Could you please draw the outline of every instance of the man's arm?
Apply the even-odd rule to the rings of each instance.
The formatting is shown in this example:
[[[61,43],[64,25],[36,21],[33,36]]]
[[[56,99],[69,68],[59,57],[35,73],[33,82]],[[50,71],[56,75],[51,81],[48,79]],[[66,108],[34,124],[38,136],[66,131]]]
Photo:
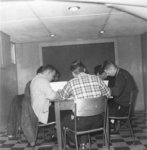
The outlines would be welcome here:
[[[111,91],[109,87],[107,86],[106,85],[100,78],[100,90],[102,94],[102,96],[107,96],[108,98],[111,97]]]
[[[56,99],[57,98],[57,94],[56,93],[51,87],[49,82],[45,80],[42,80],[41,86],[42,84],[42,89],[47,99],[52,100]]]
[[[115,80],[115,84],[114,87],[111,87],[112,96],[119,96],[124,89],[126,84],[126,80],[124,76],[122,75],[118,75]]]

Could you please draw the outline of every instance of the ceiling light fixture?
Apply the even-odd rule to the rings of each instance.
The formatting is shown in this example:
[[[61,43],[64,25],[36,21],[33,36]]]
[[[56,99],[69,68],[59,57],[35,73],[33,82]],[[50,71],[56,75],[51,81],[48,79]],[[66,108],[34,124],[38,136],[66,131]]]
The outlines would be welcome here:
[[[105,32],[106,31],[102,30],[101,29],[100,34],[104,34]]]
[[[48,35],[51,37],[55,37],[57,35],[53,34]]]
[[[29,3],[27,3],[28,6],[33,13],[36,17],[37,19],[38,17],[38,19],[44,28],[47,32],[46,31],[47,35],[45,36],[49,37],[48,36],[51,37],[55,37],[56,35],[55,34],[51,34],[51,32],[48,28],[47,26],[41,18],[32,7],[33,6]],[[39,2],[42,0],[38,0],[35,2]],[[51,38],[49,38],[49,39],[50,39]]]
[[[111,13],[113,9],[110,9],[110,10],[107,16],[106,15],[106,20],[105,18],[104,23],[101,28],[98,32],[98,37],[99,37],[105,33],[105,29],[107,25],[111,15]]]
[[[78,6],[74,6],[67,8],[71,11],[77,11],[81,8]]]

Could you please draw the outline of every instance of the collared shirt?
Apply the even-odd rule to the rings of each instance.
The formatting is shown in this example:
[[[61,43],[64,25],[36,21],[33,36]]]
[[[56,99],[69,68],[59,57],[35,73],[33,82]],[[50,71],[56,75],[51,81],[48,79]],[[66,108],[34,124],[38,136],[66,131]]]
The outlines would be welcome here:
[[[52,100],[56,98],[56,94],[52,89],[49,82],[43,74],[39,74],[35,76],[31,82],[30,88],[31,96],[31,103],[34,111],[39,120],[39,122],[46,123],[47,123],[48,120],[49,110],[50,103],[49,100]]]
[[[93,98],[97,97],[104,96],[110,97],[110,90],[105,84],[99,77],[95,75],[91,75],[84,73],[80,73],[78,76],[73,79],[69,81],[68,82],[60,92],[60,96],[64,99],[72,97],[75,99],[89,98]]]

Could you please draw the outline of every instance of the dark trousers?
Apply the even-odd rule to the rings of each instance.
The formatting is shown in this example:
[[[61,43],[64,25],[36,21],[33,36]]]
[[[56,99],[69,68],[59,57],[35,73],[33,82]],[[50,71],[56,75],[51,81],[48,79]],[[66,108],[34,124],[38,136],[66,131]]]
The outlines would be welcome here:
[[[117,117],[126,115],[128,112],[129,108],[121,105],[116,102],[112,99],[110,99],[109,101],[108,99],[109,112],[109,116],[116,116]]]
[[[90,117],[77,117],[77,131],[82,131],[90,129],[98,128],[103,126],[104,115],[102,114],[99,115]],[[74,123],[75,121],[73,117],[73,114],[72,113],[68,114],[63,120],[62,123],[62,127],[64,126],[70,128],[70,129],[74,129],[75,127],[75,123]],[[80,135],[78,139],[79,143],[86,143],[87,141],[87,135],[82,135],[81,137]],[[70,139],[71,141],[75,142],[74,134],[69,132],[68,131],[67,135]]]

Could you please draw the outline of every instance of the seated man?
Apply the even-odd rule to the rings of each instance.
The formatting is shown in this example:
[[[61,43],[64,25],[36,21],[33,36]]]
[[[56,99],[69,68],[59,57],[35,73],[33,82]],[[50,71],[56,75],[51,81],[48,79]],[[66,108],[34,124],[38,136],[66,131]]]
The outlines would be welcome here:
[[[56,69],[51,65],[46,65],[42,67],[41,72],[36,75],[32,80],[30,86],[31,98],[31,102],[33,109],[35,113],[38,118],[39,122],[44,123],[44,124],[48,123],[49,109],[49,107],[51,104],[50,100],[53,100],[57,98],[57,95],[55,91],[51,88],[50,83],[54,78],[56,74]],[[52,118],[54,119],[49,121],[55,121],[55,118]]]
[[[68,83],[64,86],[63,90],[60,91],[60,94],[63,99],[67,99],[68,98],[73,97],[73,99],[79,99],[94,98],[102,96],[106,96],[109,97],[111,92],[110,91],[110,90],[101,79],[99,76],[92,75],[85,73],[86,70],[84,65],[79,61],[76,61],[72,63],[70,68],[73,76],[74,76],[74,78],[67,82]],[[78,124],[77,129],[80,130],[85,130],[91,128],[101,127],[103,124],[102,119],[103,121],[103,114],[100,114],[100,115],[93,117],[78,117]],[[74,127],[74,119],[72,116],[72,114],[68,114],[70,115],[66,116],[62,123],[64,125],[62,126],[70,127],[72,130]],[[85,143],[86,141],[85,136],[80,136],[82,137],[78,140],[82,140],[79,142],[84,146],[82,143]],[[74,135],[68,135],[71,139],[72,140],[74,141]]]
[[[104,64],[104,70],[107,75],[107,76],[111,76],[115,78],[114,81],[114,86],[109,88],[111,88],[112,95],[113,97],[113,99],[109,101],[109,112],[110,116],[114,116],[117,115],[121,116],[127,112],[128,110],[129,103],[130,99],[130,92],[133,91],[134,91],[134,95],[137,91],[137,88],[135,82],[133,78],[129,72],[121,68],[120,68],[113,63],[109,61],[105,61]]]
[[[22,108],[21,125],[22,129],[25,136],[27,140],[30,144],[32,147],[33,145],[34,147],[37,136],[38,126],[38,122],[45,123],[41,120],[39,115],[36,115],[35,110],[31,105],[36,103],[36,106],[39,99],[40,101],[41,102],[37,104],[39,105],[40,103],[43,105],[38,106],[41,114],[43,110],[45,104],[47,103],[48,107],[47,109],[50,109],[47,111],[45,111],[46,123],[48,122],[56,121],[55,120],[55,114],[54,109],[51,108],[53,107],[49,107],[50,103],[48,98],[53,98],[49,96],[48,97],[48,92],[51,92],[53,91],[53,96],[57,94],[48,86],[50,86],[50,83],[47,83],[51,80],[54,79],[54,72],[56,72],[56,71],[53,66],[47,65],[46,66],[42,66],[37,69],[36,76],[32,81],[29,81],[26,85],[24,97],[22,104]],[[31,94],[32,94],[34,99],[33,103],[32,104],[32,99]],[[50,115],[48,119],[48,111]],[[48,71],[52,72],[50,75]],[[32,92],[31,89],[31,87],[32,88]],[[38,96],[37,98],[35,97]],[[49,90],[51,89],[51,91]],[[49,76],[51,77],[48,77]],[[33,84],[32,82],[33,81]],[[32,84],[32,87],[31,86]]]

